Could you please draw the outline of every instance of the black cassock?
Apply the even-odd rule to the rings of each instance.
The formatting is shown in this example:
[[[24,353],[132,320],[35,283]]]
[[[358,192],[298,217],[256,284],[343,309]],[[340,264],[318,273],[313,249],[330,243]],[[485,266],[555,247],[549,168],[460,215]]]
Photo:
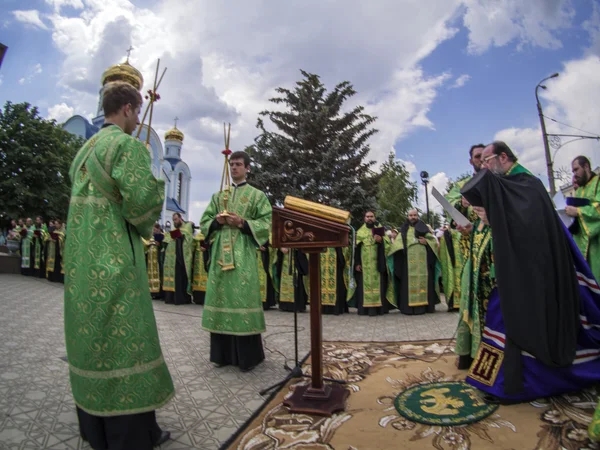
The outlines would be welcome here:
[[[398,237],[402,239],[404,244],[404,249],[400,251],[395,252],[393,256],[394,268],[395,292],[399,310],[404,314],[409,315],[418,315],[435,312],[435,306],[440,300],[435,288],[436,279],[435,276],[436,255],[429,245],[425,245],[427,253],[428,293],[428,304],[414,307],[409,305],[409,287],[407,245],[407,239],[412,239],[412,236],[406,236],[410,226],[407,221],[401,228]],[[431,231],[423,221],[419,220],[414,226],[415,237],[423,237]]]
[[[176,249],[175,278],[175,292],[165,291],[165,303],[178,305],[191,303],[192,297],[187,293],[188,279],[185,263],[183,247],[184,241],[184,237],[175,239]]]
[[[516,394],[523,391],[521,354],[524,350],[551,368],[570,366],[575,358],[577,336],[580,325],[578,283],[565,229],[544,186],[540,180],[526,173],[498,177],[484,168],[461,189],[463,196],[474,206],[481,206],[485,208],[492,232],[495,272],[502,314],[506,332],[504,368],[506,394]]]
[[[292,252],[292,265],[288,264],[288,271],[291,267],[291,273],[294,289],[294,302],[285,302],[279,301],[279,309],[283,311],[293,312],[296,307],[296,312],[305,312],[308,298],[304,285],[304,277],[308,277],[309,270],[308,259],[305,253],[300,250],[294,249],[289,249],[289,252]],[[277,255],[276,268],[280,281],[282,276],[284,258],[290,258],[289,253],[285,254],[279,250]]]
[[[266,310],[276,306],[276,296],[273,281],[271,276],[270,263],[270,253],[272,249],[268,241],[264,246],[265,250],[261,252],[261,256],[262,268],[265,272],[266,278],[266,301],[263,301],[263,309]]]

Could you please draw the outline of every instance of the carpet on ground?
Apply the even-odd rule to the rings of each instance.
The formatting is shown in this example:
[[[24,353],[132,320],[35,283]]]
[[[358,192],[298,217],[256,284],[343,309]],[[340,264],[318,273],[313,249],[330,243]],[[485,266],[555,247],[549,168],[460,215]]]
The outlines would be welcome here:
[[[282,403],[295,387],[310,381],[294,379],[268,401],[222,448],[230,450],[301,449],[329,449],[352,450],[383,449],[488,449],[595,449],[600,447],[589,441],[587,431],[597,400],[597,392],[593,389],[525,404],[495,407],[481,404],[479,391],[470,391],[469,386],[463,383],[466,372],[456,369],[452,341],[414,341],[410,342],[327,342],[323,344],[324,373],[326,377],[345,380],[350,393],[345,411],[326,417],[290,413]],[[457,421],[449,426],[436,423],[436,418],[444,415]],[[310,374],[310,359],[302,369]],[[417,394],[422,408],[414,407]],[[412,420],[407,419],[416,412]]]

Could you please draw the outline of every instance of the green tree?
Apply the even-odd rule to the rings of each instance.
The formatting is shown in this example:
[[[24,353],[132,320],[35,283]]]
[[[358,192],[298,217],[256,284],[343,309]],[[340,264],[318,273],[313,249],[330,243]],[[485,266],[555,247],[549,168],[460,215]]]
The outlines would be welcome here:
[[[443,217],[439,214],[435,212],[430,210],[430,222],[428,222],[427,212],[425,212],[421,213],[420,218],[423,222],[428,223],[435,229],[436,229],[442,226],[443,221]]]
[[[446,192],[450,192],[450,191],[458,181],[471,177],[473,173],[469,171],[463,173],[457,177],[453,179],[451,178],[449,179],[446,188]]]
[[[54,120],[45,120],[39,116],[38,109],[27,103],[13,104],[8,101],[0,115],[0,214],[3,218],[41,215],[48,217],[55,216],[65,219],[67,214],[70,192],[70,183],[68,173],[72,160],[84,141],[62,129]]]
[[[250,181],[258,188],[264,191],[273,204],[281,204],[288,194],[350,211],[356,224],[361,223],[364,212],[369,209],[375,210],[378,182],[381,175],[372,171],[373,161],[368,160],[369,146],[367,142],[377,131],[372,126],[376,119],[364,113],[364,107],[358,105],[346,112],[341,111],[345,102],[357,93],[347,80],[336,85],[329,93],[317,75],[301,71],[303,77],[292,90],[280,87],[275,91],[280,95],[269,100],[274,104],[282,106],[276,111],[262,111],[258,119],[257,127],[261,132],[254,144],[246,149],[253,159],[254,165]],[[268,119],[275,131],[268,131],[263,118]]]
[[[381,167],[381,177],[379,181],[379,188],[377,196],[378,206],[378,218],[383,224],[399,226],[406,221],[407,213],[417,198],[417,183],[410,181],[410,175],[403,164],[396,160],[394,152],[390,152],[388,159]]]

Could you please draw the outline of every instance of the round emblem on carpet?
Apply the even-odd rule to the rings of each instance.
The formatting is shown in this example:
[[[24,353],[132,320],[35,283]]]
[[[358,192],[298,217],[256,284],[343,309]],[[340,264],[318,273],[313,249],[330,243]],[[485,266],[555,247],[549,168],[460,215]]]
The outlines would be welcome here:
[[[477,422],[489,416],[497,409],[498,405],[485,403],[481,392],[464,382],[435,382],[411,387],[398,395],[395,400],[395,407],[400,415],[414,422],[430,425],[439,425],[452,426],[463,425]]]

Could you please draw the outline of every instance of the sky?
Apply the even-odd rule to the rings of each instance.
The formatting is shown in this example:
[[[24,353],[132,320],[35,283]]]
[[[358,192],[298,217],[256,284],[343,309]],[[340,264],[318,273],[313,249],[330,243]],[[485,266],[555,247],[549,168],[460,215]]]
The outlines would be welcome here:
[[[358,92],[348,105],[364,104],[367,113],[378,117],[375,126],[379,131],[371,140],[371,158],[381,164],[392,150],[418,181],[421,170],[430,173],[431,184],[443,192],[448,180],[470,170],[468,152],[472,144],[503,140],[516,152],[522,163],[547,183],[544,150],[534,91],[539,81],[557,71],[560,76],[544,83],[548,89],[539,91],[544,114],[556,121],[547,121],[548,133],[600,135],[600,4],[594,0],[343,0],[266,0],[217,2],[205,0],[2,0],[0,7],[0,42],[9,47],[0,70],[0,103],[26,101],[39,107],[41,115],[62,122],[75,113],[90,118],[96,114],[102,72],[110,65],[124,61],[128,47],[134,47],[129,61],[145,75],[144,92],[152,86],[157,59],[167,68],[152,124],[160,135],[173,126],[173,118],[179,117],[178,126],[185,134],[182,156],[192,171],[190,219],[198,222],[211,194],[218,189],[222,166],[223,122],[232,123],[231,149],[242,150],[257,137],[256,120],[260,111],[274,108],[269,102],[278,87],[293,88],[302,70],[318,74],[329,89],[347,79]],[[590,157],[594,167],[600,164],[600,141],[563,139],[561,148],[555,149],[555,168],[569,168],[572,158],[580,154]],[[424,189],[420,186],[419,206],[424,206]]]

